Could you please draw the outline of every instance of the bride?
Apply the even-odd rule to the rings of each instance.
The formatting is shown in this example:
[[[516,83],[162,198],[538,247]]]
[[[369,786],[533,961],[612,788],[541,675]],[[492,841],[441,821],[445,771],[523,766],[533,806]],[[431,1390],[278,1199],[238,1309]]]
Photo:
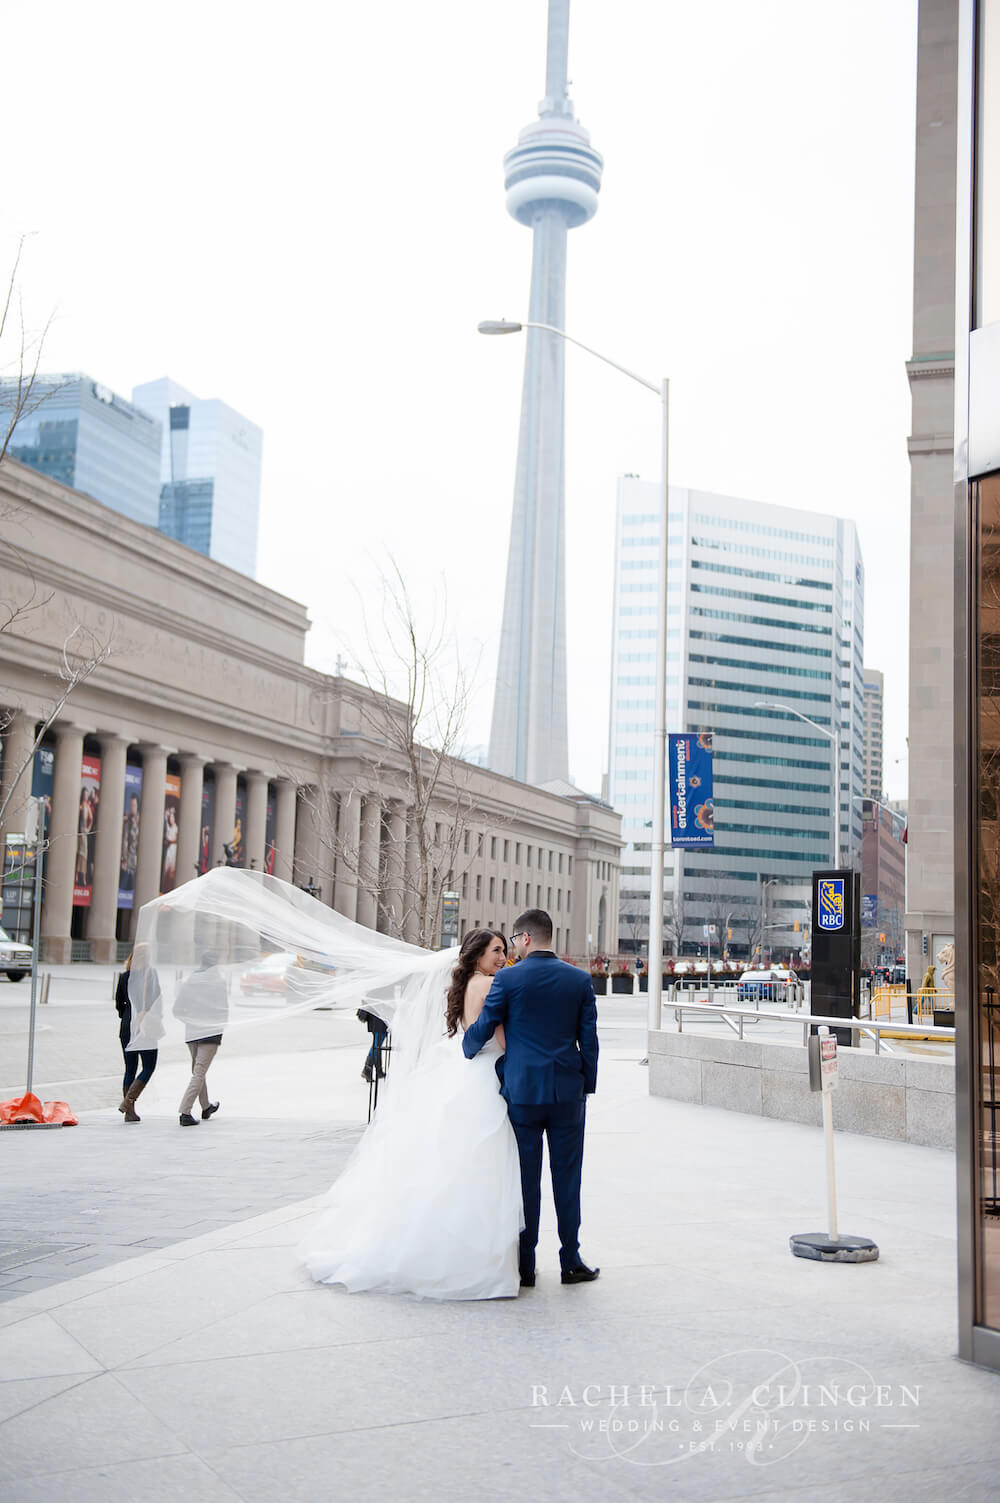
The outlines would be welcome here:
[[[506,941],[495,931],[478,928],[464,938],[446,998],[440,998],[440,1038],[396,1085],[390,1068],[385,1098],[350,1162],[329,1193],[325,1212],[299,1245],[299,1257],[317,1282],[343,1285],[349,1291],[407,1292],[428,1299],[468,1300],[515,1296],[519,1293],[518,1236],[523,1226],[518,1152],[495,1070],[504,1045],[501,1029],[473,1061],[464,1059],[458,1028],[467,1028],[478,1016],[495,973],[506,963]]]
[[[461,1032],[478,1017],[494,975],[506,962],[504,937],[489,928],[468,933],[460,949],[430,952],[356,924],[290,884],[264,872],[220,866],[143,906],[139,920],[129,990],[140,998],[154,969],[159,990],[157,1009],[134,1008],[130,1049],[154,1049],[192,1026],[185,987],[185,978],[211,963],[225,979],[230,1004],[227,1034],[320,1007],[354,1012],[360,1004],[392,1028],[392,1062],[374,1119],[329,1195],[325,1210],[303,1241],[298,1254],[316,1280],[356,1290],[407,1292],[430,1299],[483,1299],[518,1295],[518,1238],[523,1223],[518,1151],[495,1069],[504,1046],[498,1034],[472,1061],[463,1056]],[[263,961],[281,989],[263,996],[251,973],[259,973]]]

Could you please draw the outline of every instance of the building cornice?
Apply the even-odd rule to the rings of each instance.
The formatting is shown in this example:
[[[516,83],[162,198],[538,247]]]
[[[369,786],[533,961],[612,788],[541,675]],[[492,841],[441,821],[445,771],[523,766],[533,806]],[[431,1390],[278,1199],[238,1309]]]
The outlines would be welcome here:
[[[919,380],[947,378],[954,380],[955,364],[955,355],[949,351],[925,355],[913,355],[906,362],[906,371],[911,384]]]

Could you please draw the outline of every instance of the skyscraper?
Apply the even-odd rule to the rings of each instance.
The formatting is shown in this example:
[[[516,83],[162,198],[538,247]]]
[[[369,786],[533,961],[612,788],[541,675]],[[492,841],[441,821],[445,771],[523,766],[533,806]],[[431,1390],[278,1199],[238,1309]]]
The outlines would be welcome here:
[[[34,382],[29,407],[13,429],[8,451],[11,457],[52,478],[83,493],[137,521],[156,527],[158,500],[158,461],[161,437],[158,423],[107,387],[80,373],[39,375]],[[11,379],[0,380],[0,432],[6,432],[5,414],[16,411],[18,381]]]
[[[884,681],[883,674],[879,671],[866,669],[864,673],[864,696],[865,706],[864,729],[864,770],[863,787],[864,795],[870,799],[881,799],[883,795],[883,713]]]
[[[714,732],[714,850],[668,850],[664,892],[669,909],[668,939],[698,941],[707,922],[733,929],[732,943],[742,949],[762,908],[761,882],[777,883],[765,897],[769,916],[786,927],[770,931],[764,943],[798,947],[793,923],[803,923],[811,870],[831,863],[834,810],[831,741],[824,731],[838,726],[841,746],[839,808],[843,865],[861,864],[864,572],[854,524],[834,517],[671,486],[670,490],[667,691],[668,730]],[[629,949],[648,934],[658,582],[662,523],[661,486],[625,476],[618,485],[608,800],[623,816],[620,937]],[[782,702],[799,711],[820,729],[757,701]]]
[[[163,533],[250,577],[256,574],[262,434],[258,427],[219,399],[201,399],[167,377],[138,386],[133,389],[133,402],[158,420],[162,433],[158,526]]]
[[[535,785],[568,778],[566,671],[564,506],[564,340],[543,330],[528,327],[514,501],[489,756],[492,769]],[[539,106],[539,119],[521,131],[517,145],[504,158],[507,211],[534,234],[528,320],[564,329],[567,232],[595,214],[603,162],[574,116],[567,90],[568,0],[549,0],[546,93]]]

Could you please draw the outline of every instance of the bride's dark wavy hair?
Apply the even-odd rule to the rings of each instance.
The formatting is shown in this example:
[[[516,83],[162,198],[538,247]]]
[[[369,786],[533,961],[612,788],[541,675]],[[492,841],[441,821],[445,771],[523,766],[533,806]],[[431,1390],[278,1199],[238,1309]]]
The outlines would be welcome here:
[[[479,928],[469,932],[463,939],[458,960],[453,970],[451,982],[447,995],[446,1018],[448,1036],[455,1036],[463,1012],[466,987],[477,966],[478,961],[495,938],[500,938],[507,953],[507,943],[501,932],[486,928]]]

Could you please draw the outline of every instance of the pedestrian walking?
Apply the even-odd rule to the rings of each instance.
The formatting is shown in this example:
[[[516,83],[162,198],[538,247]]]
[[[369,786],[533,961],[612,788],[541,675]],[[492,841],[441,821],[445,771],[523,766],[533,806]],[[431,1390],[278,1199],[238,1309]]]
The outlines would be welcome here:
[[[133,1000],[129,990],[130,975],[135,951],[129,955],[116,987],[115,1002],[120,1021],[119,1034],[124,1061],[123,1096],[119,1109],[126,1123],[139,1122],[141,1119],[135,1109],[135,1102],[150,1080],[157,1066],[158,1049],[132,1050],[129,1045],[133,1030]],[[143,966],[141,979],[136,974],[141,993],[136,999],[135,1012],[146,1012],[159,1002],[160,990],[155,970]]]
[[[174,1006],[174,1015],[186,1023],[185,1035],[192,1062],[192,1075],[179,1105],[179,1122],[181,1126],[198,1125],[191,1110],[197,1098],[200,1104],[202,1121],[207,1120],[219,1110],[220,1103],[210,1101],[206,1080],[208,1070],[222,1041],[224,1027],[228,1019],[228,998],[225,978],[217,968],[217,958],[214,952],[205,952],[199,968],[191,974],[179,989]]]

